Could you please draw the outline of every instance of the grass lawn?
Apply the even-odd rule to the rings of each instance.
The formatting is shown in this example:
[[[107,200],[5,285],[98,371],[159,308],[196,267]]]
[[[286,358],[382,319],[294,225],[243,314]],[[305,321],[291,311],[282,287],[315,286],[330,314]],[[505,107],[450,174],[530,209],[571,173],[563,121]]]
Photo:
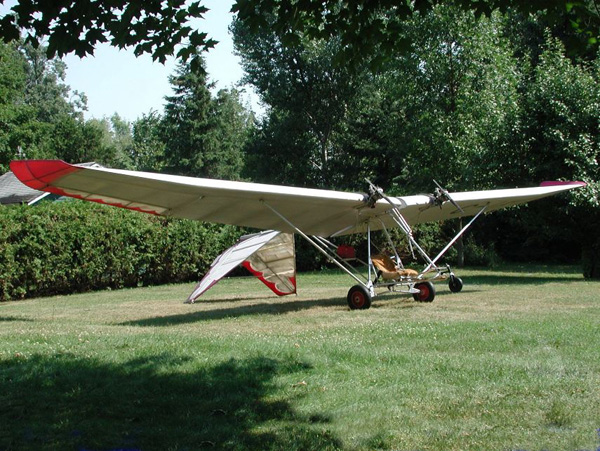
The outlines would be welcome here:
[[[225,279],[194,305],[183,304],[193,285],[163,286],[0,303],[0,450],[194,450],[198,449],[365,450],[600,450],[600,283],[583,281],[578,267],[514,267],[460,271],[466,286],[461,294],[453,294],[441,283],[434,303],[421,305],[407,296],[379,296],[367,311],[349,311],[344,298],[352,282],[347,276],[328,273],[298,275],[299,295],[277,298],[254,278]]]

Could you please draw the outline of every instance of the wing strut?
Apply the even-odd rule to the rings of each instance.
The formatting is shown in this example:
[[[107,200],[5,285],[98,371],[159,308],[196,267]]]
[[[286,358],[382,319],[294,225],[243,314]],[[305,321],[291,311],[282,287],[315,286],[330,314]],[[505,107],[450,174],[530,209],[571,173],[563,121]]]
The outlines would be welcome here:
[[[320,244],[315,236],[316,240],[310,237],[296,226],[283,215],[268,203],[263,200],[261,202],[291,227],[310,244],[321,253],[329,260],[354,279],[361,285],[368,289],[373,296],[374,290],[370,278],[366,281],[361,279],[358,274],[352,271],[339,261],[334,254]]]
[[[447,251],[466,231],[481,214],[487,209],[487,204],[470,220],[470,222],[463,227],[457,234],[432,261],[424,270],[423,273],[425,273],[435,266],[435,264]]]
[[[367,179],[365,180],[370,184],[371,198],[375,200],[379,199],[383,199],[389,203],[391,207],[389,211],[389,215],[405,234],[409,242],[410,248],[414,255],[413,249],[416,249],[423,258],[429,265],[429,267],[435,267],[435,264],[427,254],[420,246],[413,237],[411,228],[408,223],[400,212],[398,208],[388,196],[384,193],[382,189],[376,186]]]

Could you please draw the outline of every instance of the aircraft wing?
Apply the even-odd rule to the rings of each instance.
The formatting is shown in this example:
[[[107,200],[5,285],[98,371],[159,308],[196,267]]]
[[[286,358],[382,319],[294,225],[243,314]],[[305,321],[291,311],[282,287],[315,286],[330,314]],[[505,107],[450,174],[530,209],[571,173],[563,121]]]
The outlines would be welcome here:
[[[265,204],[270,205],[308,234],[325,236],[356,222],[358,210],[364,203],[362,194],[208,179],[100,168],[87,168],[71,165],[61,161],[24,160],[11,162],[11,169],[23,183],[35,189],[101,203],[159,215],[288,232],[294,232],[293,228],[275,214]]]
[[[442,206],[431,205],[431,196],[425,195],[405,196],[398,198],[392,198],[393,202],[401,202],[400,211],[410,225],[421,223],[440,221],[453,218],[472,216],[476,215],[485,206],[485,213],[516,205],[523,204],[586,185],[584,182],[544,182],[537,187],[461,192],[450,193],[452,199],[461,207],[462,212],[455,207],[451,202],[444,202]],[[383,218],[386,226],[391,225],[388,218]]]
[[[372,207],[367,204],[368,195],[356,193],[208,179],[71,165],[59,160],[22,160],[11,162],[11,169],[21,182],[34,189],[153,214],[292,233],[296,230],[290,223],[308,235],[330,236],[364,232],[369,221],[373,230],[394,225],[387,212],[391,207],[387,201],[380,199]],[[474,215],[484,206],[490,211],[535,200],[586,184],[581,182],[555,183],[532,188],[451,193],[452,198],[464,209],[462,213],[448,201],[440,207],[435,205],[431,196],[425,195],[396,197],[390,198],[410,224]]]

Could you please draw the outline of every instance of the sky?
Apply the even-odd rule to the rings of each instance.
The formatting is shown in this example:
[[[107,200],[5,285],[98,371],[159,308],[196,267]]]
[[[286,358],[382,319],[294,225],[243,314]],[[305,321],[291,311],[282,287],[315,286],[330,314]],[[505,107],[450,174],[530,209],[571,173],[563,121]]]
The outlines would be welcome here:
[[[148,54],[136,58],[132,50],[119,50],[108,45],[98,45],[93,56],[81,58],[71,53],[62,59],[67,64],[66,83],[72,89],[86,94],[88,111],[84,113],[85,119],[109,117],[116,113],[128,121],[132,121],[153,110],[162,114],[165,96],[171,94],[168,77],[174,73],[176,65],[175,58],[169,58],[165,64],[154,62]],[[210,81],[215,82],[215,90],[236,87],[243,74],[238,58],[233,53],[233,43],[227,28],[234,16],[229,12],[234,0],[205,0],[201,3],[210,10],[205,14],[204,19],[192,22],[192,27],[197,27],[219,42],[205,57]],[[256,96],[248,86],[241,98],[258,114],[261,110]],[[6,1],[3,10],[10,8],[16,1]]]

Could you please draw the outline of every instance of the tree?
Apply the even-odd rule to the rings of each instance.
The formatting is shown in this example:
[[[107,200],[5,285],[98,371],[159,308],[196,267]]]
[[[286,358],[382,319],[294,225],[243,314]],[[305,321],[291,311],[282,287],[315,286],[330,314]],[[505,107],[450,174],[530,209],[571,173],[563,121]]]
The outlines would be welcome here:
[[[28,45],[0,43],[0,170],[8,170],[9,161],[19,158],[60,158],[73,162],[96,161],[118,167],[126,166],[126,160],[115,144],[110,126],[99,121],[84,121],[82,111],[85,107],[85,95],[73,93],[64,82],[66,66],[61,61],[48,59],[44,48],[36,49]],[[114,127],[120,122],[114,118]]]
[[[512,51],[503,35],[504,18],[499,14],[477,18],[474,14],[441,4],[425,15],[413,17],[404,24],[403,33],[411,36],[410,50],[392,59],[364,86],[355,110],[349,112],[349,120],[344,140],[344,153],[353,166],[360,169],[360,179],[365,176],[392,193],[432,192],[435,179],[451,190],[464,190],[498,186],[503,161],[495,156],[508,145],[507,136],[518,116],[518,89],[520,80]],[[459,265],[463,262],[462,243],[460,239],[457,244]],[[441,231],[452,231],[448,224]]]
[[[276,34],[269,30],[253,31],[242,22],[236,20],[232,26],[235,47],[242,60],[242,65],[246,73],[244,81],[254,86],[264,104],[269,105],[268,118],[263,122],[264,137],[270,136],[278,141],[276,149],[263,141],[260,147],[253,146],[255,176],[268,175],[278,177],[285,173],[291,174],[285,167],[291,163],[297,168],[302,167],[288,183],[317,186],[337,186],[340,172],[337,165],[342,156],[336,143],[336,138],[358,86],[362,73],[334,64],[333,57],[339,45],[339,40],[313,42],[303,41],[292,47],[286,47]],[[282,166],[275,168],[266,160],[273,158],[273,152],[281,154],[277,157]],[[276,126],[283,130],[273,130]]]
[[[244,173],[250,180],[266,183],[287,184],[297,186],[318,186],[320,178],[318,169],[311,164],[311,156],[316,146],[309,133],[301,122],[297,120],[293,113],[272,108],[253,131],[245,148],[246,163]]]
[[[47,54],[51,58],[73,52],[81,57],[93,53],[95,44],[107,42],[118,48],[133,47],[136,55],[150,53],[155,61],[165,62],[167,56],[174,54],[176,47],[186,41],[177,52],[177,56],[185,61],[191,56],[197,56],[200,51],[213,47],[216,41],[208,38],[207,34],[191,28],[188,21],[202,18],[207,10],[199,1],[172,0],[168,2],[153,0],[141,2],[120,1],[102,2],[90,0],[54,0],[50,2],[45,0],[18,1],[18,3],[0,21],[0,35],[5,41],[18,40],[24,33],[26,42],[37,48],[42,42],[47,42]]]
[[[22,122],[24,116],[28,117],[32,114],[32,110],[24,104],[24,94],[26,83],[26,66],[21,55],[18,51],[15,45],[0,43],[0,172],[3,173],[7,171],[9,162],[15,154],[14,141],[14,133],[15,125]]]
[[[198,55],[217,44],[207,34],[192,28],[191,19],[201,19],[207,10],[202,1],[173,0],[166,2],[158,0],[140,1],[113,0],[109,2],[86,0],[73,1],[69,0],[29,0],[18,2],[0,21],[0,37],[6,42],[19,39],[23,33],[27,42],[35,46],[48,42],[48,57],[61,56],[74,51],[79,56],[91,55],[96,44],[107,42],[118,48],[133,47],[137,56],[147,52],[156,60],[164,62],[167,56],[174,54],[178,46],[177,57],[186,62],[191,56],[194,65],[199,64]],[[277,34],[285,45],[295,45],[301,37],[318,40],[342,39],[337,60],[359,62],[367,56],[375,56],[374,61],[380,61],[395,54],[399,49],[406,48],[408,39],[398,40],[399,25],[416,14],[425,14],[444,1],[357,0],[349,2],[336,0],[236,0],[231,11],[254,30],[269,28]],[[551,21],[570,23],[572,28],[591,42],[596,42],[600,28],[600,17],[595,1],[548,0],[544,2],[533,2],[526,0],[454,0],[453,5],[465,11],[474,11],[476,15],[488,15],[497,8],[503,12],[513,9],[527,15],[532,12],[545,11]]]
[[[0,104],[5,105],[12,103],[22,103],[21,99],[25,90],[26,82],[26,65],[15,44],[0,44]]]
[[[170,77],[170,81],[173,91],[173,95],[166,98],[165,113],[163,117],[161,134],[166,147],[166,170],[184,175],[190,175],[199,176],[203,174],[204,160],[205,151],[208,145],[210,125],[209,120],[211,105],[211,95],[206,72],[203,68],[196,70],[189,65],[180,64],[176,70],[176,74]]]
[[[247,114],[241,105],[236,91],[221,91],[214,100],[210,91],[211,85],[207,79],[207,75],[202,65],[196,67],[190,64],[178,66],[176,73],[170,79],[174,94],[166,98],[165,113],[161,121],[160,134],[165,146],[165,170],[184,175],[233,179],[239,178],[243,160],[241,155],[247,134],[248,121]]]
[[[369,77],[356,92],[357,97],[348,113],[348,118],[340,139],[341,152],[345,156],[340,162],[339,171],[344,174],[343,187],[364,191],[364,179],[367,178],[385,190],[402,188],[404,192],[410,188],[406,186],[409,179],[407,164],[411,137],[409,132],[412,119],[410,100],[416,88],[414,80],[409,77],[401,77],[395,69],[389,69]]]
[[[425,16],[414,18],[406,32],[414,36],[411,51],[397,60],[398,87],[406,79],[412,80],[405,103],[409,111],[409,123],[406,127],[408,150],[407,169],[411,175],[407,183],[420,190],[431,187],[432,179],[439,180],[450,189],[469,189],[497,185],[502,162],[494,157],[507,146],[506,137],[518,114],[518,91],[520,79],[512,51],[502,35],[504,19],[500,14],[477,18],[474,14],[450,7],[438,6]]]
[[[71,96],[70,88],[64,84],[65,67],[61,62],[48,60],[43,49],[36,49],[16,43],[11,44],[0,44],[0,58],[2,63],[0,73],[0,160],[0,166],[4,170],[8,170],[8,163],[15,158],[52,158],[61,157],[61,151],[54,146],[62,141],[60,149],[72,149],[78,146],[75,135],[71,136],[73,140],[68,145],[69,135],[61,135],[62,128],[67,124],[81,126],[84,122],[80,109],[85,107],[85,98],[79,95]]]
[[[51,148],[54,153],[54,158],[59,158],[73,163],[94,162],[109,166],[115,166],[115,159],[114,150],[106,139],[106,129],[102,121],[92,120],[85,122],[68,115],[63,115],[52,126],[52,135],[49,141]]]
[[[566,252],[580,246],[584,257],[584,273],[587,277],[600,278],[600,240],[597,232],[600,226],[600,172],[599,168],[600,160],[600,58],[592,64],[575,63],[566,56],[564,46],[554,38],[548,37],[545,50],[541,56],[525,95],[523,113],[523,145],[516,156],[520,163],[515,168],[516,176],[523,180],[582,180],[589,184],[586,188],[578,190],[568,197],[569,205],[567,218],[558,226],[545,227],[542,237],[562,245]],[[541,221],[553,225],[554,219],[547,205],[565,207],[566,200],[553,199],[544,206],[536,205],[530,210],[531,222],[537,223]]]
[[[143,114],[141,118],[137,119],[132,126],[132,146],[130,150],[130,156],[134,170],[160,172],[164,169],[165,155],[165,144],[161,138],[161,127],[162,119],[159,114],[151,110],[148,114]]]
[[[242,104],[238,91],[221,89],[212,101],[211,116],[211,138],[208,142],[212,144],[207,150],[205,158],[206,173],[212,177],[233,180],[239,179],[244,165],[243,149],[253,127],[253,116],[246,111]]]
[[[84,94],[77,91],[72,92],[69,86],[65,84],[67,65],[59,59],[49,59],[46,54],[46,47],[35,48],[29,44],[21,44],[20,50],[26,61],[26,82],[24,102],[36,108],[38,121],[50,122],[62,115],[74,115],[83,120],[83,111],[87,109],[87,99]]]
[[[393,0],[358,0],[350,2],[335,0],[237,0],[233,10],[238,13],[238,18],[256,30],[268,28],[276,33],[287,44],[296,44],[301,37],[317,40],[341,39],[341,46],[336,59],[341,62],[360,61],[370,57],[376,66],[383,60],[391,58],[397,53],[407,50],[411,40],[410,35],[398,39],[403,23],[415,16],[423,16],[437,7],[448,3],[441,0],[408,2]],[[542,10],[550,23],[569,23],[574,32],[583,36],[585,41],[595,45],[600,34],[600,16],[595,0],[576,2],[565,0],[551,0],[540,3],[522,0],[455,0],[449,4],[459,10],[472,12],[477,16],[489,16],[495,9],[501,12],[516,11],[526,16]],[[582,44],[580,39],[574,46]]]
[[[133,169],[133,164],[131,160],[131,156],[133,144],[132,125],[127,121],[119,116],[116,112],[110,119],[110,129],[111,145],[114,149],[116,164],[114,167]]]

